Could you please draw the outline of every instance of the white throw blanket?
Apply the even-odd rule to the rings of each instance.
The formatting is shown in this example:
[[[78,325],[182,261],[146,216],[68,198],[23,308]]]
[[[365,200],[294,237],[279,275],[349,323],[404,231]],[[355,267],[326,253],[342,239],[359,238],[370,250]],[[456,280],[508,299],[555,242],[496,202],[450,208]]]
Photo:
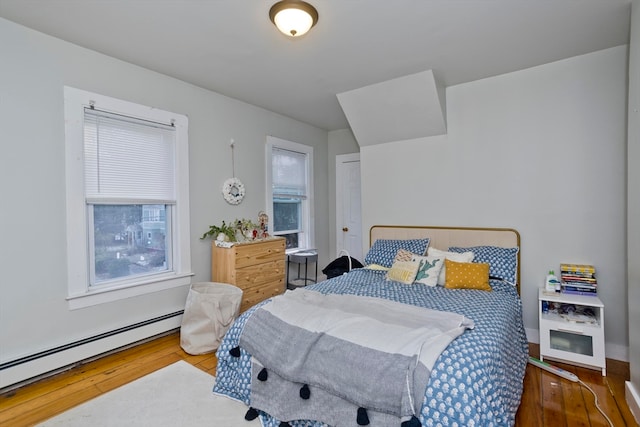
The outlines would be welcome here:
[[[473,321],[459,314],[427,309],[373,297],[331,294],[327,295],[306,289],[299,289],[274,298],[254,312],[247,322],[240,338],[240,345],[255,358],[252,373],[251,406],[264,411],[283,421],[298,419],[312,419],[321,421],[333,426],[352,426],[362,421],[358,408],[365,408],[370,425],[388,426],[409,420],[418,414],[432,367],[438,357],[451,341],[468,329],[473,329]],[[305,386],[308,398],[301,397]]]

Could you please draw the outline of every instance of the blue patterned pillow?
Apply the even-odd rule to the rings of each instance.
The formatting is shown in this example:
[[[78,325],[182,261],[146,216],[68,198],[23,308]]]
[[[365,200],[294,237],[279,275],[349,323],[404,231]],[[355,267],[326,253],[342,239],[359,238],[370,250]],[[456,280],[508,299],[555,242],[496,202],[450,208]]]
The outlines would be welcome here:
[[[423,239],[394,240],[390,239],[380,239],[376,240],[368,252],[365,258],[365,265],[378,264],[387,267],[391,267],[398,249],[404,249],[409,251],[418,255],[424,255],[428,247],[430,239],[428,237]]]
[[[517,277],[517,265],[518,267],[517,255],[520,248],[507,248],[492,246],[477,246],[475,247],[450,247],[448,251],[455,252],[463,252],[472,251],[474,254],[473,262],[482,263],[488,263],[490,266],[490,276],[499,278],[515,284]]]

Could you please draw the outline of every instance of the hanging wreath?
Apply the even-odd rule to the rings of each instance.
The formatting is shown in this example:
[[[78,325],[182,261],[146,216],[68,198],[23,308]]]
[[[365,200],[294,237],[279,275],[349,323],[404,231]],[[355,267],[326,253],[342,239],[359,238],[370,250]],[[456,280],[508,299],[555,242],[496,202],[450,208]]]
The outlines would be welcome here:
[[[235,205],[239,204],[243,200],[245,193],[245,188],[242,182],[237,178],[233,177],[228,179],[224,182],[222,191],[224,199],[230,204]]]
[[[235,140],[231,139],[230,144],[232,157],[232,161],[233,177],[226,180],[223,185],[222,192],[224,199],[230,204],[234,205],[238,205],[243,200],[245,193],[245,188],[243,184],[239,179],[235,177],[235,170],[234,147],[234,141]]]

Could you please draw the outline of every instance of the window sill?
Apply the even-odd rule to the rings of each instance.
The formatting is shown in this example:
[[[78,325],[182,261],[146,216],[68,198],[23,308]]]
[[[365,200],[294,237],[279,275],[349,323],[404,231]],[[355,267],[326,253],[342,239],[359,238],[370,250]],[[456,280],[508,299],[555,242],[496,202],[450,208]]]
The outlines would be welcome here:
[[[68,296],[67,299],[70,310],[74,310],[120,300],[183,286],[190,285],[192,273],[187,273],[159,279],[152,282],[143,283],[116,288],[116,287],[101,289],[89,290],[84,294]]]

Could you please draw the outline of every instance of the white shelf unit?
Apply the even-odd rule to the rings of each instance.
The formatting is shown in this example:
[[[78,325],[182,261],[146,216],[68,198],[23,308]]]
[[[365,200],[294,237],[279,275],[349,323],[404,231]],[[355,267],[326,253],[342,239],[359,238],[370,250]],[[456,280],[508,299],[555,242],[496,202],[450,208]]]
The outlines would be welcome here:
[[[606,376],[606,367],[604,329],[604,306],[601,300],[596,296],[587,296],[558,293],[554,294],[547,293],[544,289],[539,289],[539,304],[540,352],[541,360],[550,359],[602,370],[602,376]],[[593,316],[575,321],[553,308],[561,305],[572,306],[579,312],[585,309],[593,312]]]

